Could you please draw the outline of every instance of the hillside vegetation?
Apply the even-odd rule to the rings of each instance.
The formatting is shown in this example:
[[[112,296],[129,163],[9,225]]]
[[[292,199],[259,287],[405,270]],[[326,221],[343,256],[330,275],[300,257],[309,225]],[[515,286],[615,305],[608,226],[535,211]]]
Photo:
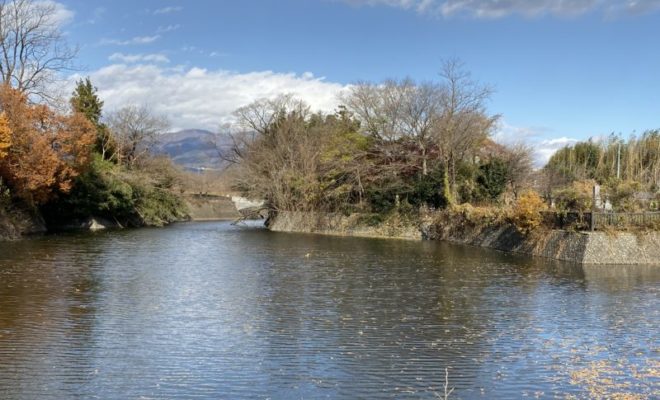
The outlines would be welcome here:
[[[233,135],[235,144],[229,160],[237,166],[233,187],[247,197],[264,199],[273,211],[304,211],[385,215],[391,213],[416,214],[421,210],[442,210],[450,216],[468,217],[479,223],[494,221],[515,224],[522,233],[529,233],[543,226],[541,212],[547,210],[584,212],[592,209],[592,193],[595,183],[604,185],[603,200],[612,201],[615,210],[650,210],[658,205],[648,197],[658,198],[659,162],[658,131],[652,131],[626,142],[613,139],[599,143],[588,141],[560,150],[541,171],[533,171],[531,159],[532,149],[524,145],[502,146],[490,139],[499,117],[489,113],[486,106],[491,93],[489,88],[472,79],[459,62],[451,61],[444,64],[439,82],[415,82],[409,79],[355,84],[342,99],[342,104],[334,114],[314,113],[304,102],[289,95],[257,101],[234,112],[239,124]],[[648,198],[644,203],[635,201],[639,196]]]
[[[42,215],[49,225],[58,226],[91,216],[104,217],[123,226],[162,225],[185,217],[184,203],[174,189],[180,174],[167,158],[155,158],[150,154],[149,141],[165,125],[145,109],[130,107],[119,111],[107,119],[111,124],[102,123],[102,103],[89,79],[79,82],[70,101],[70,111],[64,114],[57,112],[43,104],[34,104],[20,91],[5,85],[0,87],[0,188],[3,198],[1,214],[10,215],[19,210],[40,219]]]

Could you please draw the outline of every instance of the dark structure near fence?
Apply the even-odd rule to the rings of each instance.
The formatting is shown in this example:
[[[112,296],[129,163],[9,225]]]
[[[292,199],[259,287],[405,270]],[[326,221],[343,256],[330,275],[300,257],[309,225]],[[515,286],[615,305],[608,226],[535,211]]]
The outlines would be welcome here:
[[[596,230],[605,227],[617,227],[621,228],[630,227],[634,227],[651,228],[660,227],[660,212],[593,212],[591,216],[591,230]]]
[[[660,212],[567,212],[548,211],[542,213],[544,224],[550,228],[559,229],[589,230],[594,231],[609,228],[660,228]]]

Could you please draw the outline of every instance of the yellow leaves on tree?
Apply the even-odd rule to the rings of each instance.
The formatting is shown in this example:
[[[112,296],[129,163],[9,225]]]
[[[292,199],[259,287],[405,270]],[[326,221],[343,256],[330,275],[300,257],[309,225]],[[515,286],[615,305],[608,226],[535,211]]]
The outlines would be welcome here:
[[[4,143],[3,132],[7,136],[9,145],[6,149],[6,155],[0,159],[0,175],[12,190],[14,195],[32,205],[44,204],[59,192],[67,193],[71,188],[73,180],[88,163],[92,146],[95,139],[95,127],[81,114],[60,115],[44,105],[30,105],[25,96],[8,87],[1,87],[0,92],[0,109],[2,113],[0,120],[0,143]]]
[[[4,112],[0,114],[0,160],[8,155],[8,150],[11,145],[11,130],[9,126],[9,122]]]
[[[517,201],[516,206],[513,212],[512,219],[515,226],[524,234],[528,234],[541,226],[543,220],[541,212],[547,210],[547,206],[538,193],[532,190],[527,190],[520,195]]]

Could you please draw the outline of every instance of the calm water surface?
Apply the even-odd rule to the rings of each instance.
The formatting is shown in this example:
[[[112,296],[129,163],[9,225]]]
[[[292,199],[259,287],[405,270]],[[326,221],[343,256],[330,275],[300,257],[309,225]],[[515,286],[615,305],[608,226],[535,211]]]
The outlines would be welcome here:
[[[0,245],[0,399],[160,399],[271,398],[275,399],[362,398],[439,398],[444,395],[445,369],[454,399],[535,398],[607,398],[619,393],[633,393],[645,398],[660,398],[660,267],[582,267],[433,242],[411,242],[272,233],[261,229],[232,227],[226,223],[181,224],[168,228],[47,237]]]

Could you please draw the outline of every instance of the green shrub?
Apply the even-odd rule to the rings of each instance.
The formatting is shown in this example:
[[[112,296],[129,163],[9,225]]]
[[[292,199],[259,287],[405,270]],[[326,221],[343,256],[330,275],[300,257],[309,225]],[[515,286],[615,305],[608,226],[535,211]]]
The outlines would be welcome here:
[[[153,226],[161,226],[181,219],[186,218],[185,205],[181,198],[164,189],[156,187],[143,185],[145,186],[133,186],[134,194],[135,212],[137,213],[143,224]]]
[[[586,212],[591,210],[593,205],[593,186],[595,185],[595,181],[589,180],[584,181],[575,181],[570,186],[554,192],[554,197],[557,208],[562,211],[569,211]]]
[[[9,188],[5,186],[1,177],[0,178],[0,212],[6,211],[10,206],[12,201],[11,194]]]
[[[156,170],[153,175],[135,170],[127,171],[123,167],[102,159],[100,155],[96,155],[86,172],[77,177],[75,184],[70,193],[45,206],[43,210],[46,218],[53,223],[65,223],[71,220],[96,216],[120,222],[121,224],[134,226],[147,225],[163,225],[185,217],[186,213],[185,205],[181,198],[167,189],[169,185],[161,170]]]
[[[643,190],[641,183],[634,181],[626,180],[628,181],[611,181],[606,189],[606,193],[610,196],[608,197],[617,210],[632,212],[646,209],[645,205],[635,199],[635,193]]]
[[[411,195],[408,198],[409,203],[415,207],[419,207],[423,205],[427,205],[436,208],[445,208],[448,203],[444,190],[444,175],[442,169],[431,170],[429,174],[419,177],[414,183]]]
[[[480,192],[484,199],[494,200],[498,200],[501,195],[505,191],[508,178],[508,169],[506,164],[502,159],[494,158],[489,162],[480,166],[476,182],[477,182]]]
[[[392,190],[382,189],[369,188],[366,192],[366,196],[369,202],[371,210],[377,213],[384,213],[389,211],[395,208],[396,202],[396,191]]]
[[[360,215],[357,221],[357,225],[361,225],[373,227],[378,226],[384,222],[385,218],[384,214],[362,214],[364,215]]]

